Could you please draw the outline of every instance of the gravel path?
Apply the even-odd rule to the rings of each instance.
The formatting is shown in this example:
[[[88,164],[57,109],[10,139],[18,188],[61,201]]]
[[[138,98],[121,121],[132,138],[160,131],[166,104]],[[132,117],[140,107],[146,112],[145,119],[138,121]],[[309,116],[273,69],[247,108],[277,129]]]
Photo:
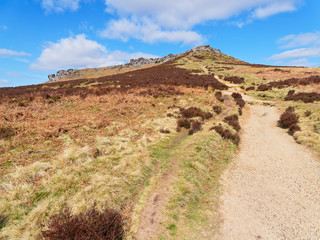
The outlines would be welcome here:
[[[250,107],[250,115],[243,127],[242,140],[238,156],[225,173],[222,179],[222,183],[224,187],[223,203],[220,209],[222,223],[218,240],[225,240],[278,239],[310,239],[315,240],[320,239],[320,164],[319,159],[303,146],[296,143],[285,131],[276,126],[279,115],[275,108],[255,105]]]

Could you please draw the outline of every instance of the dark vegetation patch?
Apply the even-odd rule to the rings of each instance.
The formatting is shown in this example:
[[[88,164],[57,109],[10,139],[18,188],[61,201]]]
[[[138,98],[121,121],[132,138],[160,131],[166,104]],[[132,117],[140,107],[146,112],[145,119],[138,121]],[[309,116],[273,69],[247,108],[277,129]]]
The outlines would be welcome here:
[[[171,133],[170,132],[169,130],[165,129],[160,129],[160,133],[167,134]]]
[[[0,126],[0,139],[5,139],[5,140],[9,139],[15,135],[15,132],[11,127],[7,126]]]
[[[215,96],[218,101],[220,102],[224,102],[224,100],[222,96],[222,92],[221,91],[217,91],[216,93],[215,91]]]
[[[213,115],[213,114],[209,112],[206,112],[200,109],[201,108],[194,107],[190,107],[186,109],[180,108],[180,112],[182,116],[182,117],[187,118],[200,117],[203,119],[201,120],[210,119]]]
[[[286,70],[278,68],[275,68],[274,71],[277,72],[290,73],[291,71],[290,70]]]
[[[180,128],[190,129],[191,125],[190,120],[186,119],[179,119],[177,122],[177,127]]]
[[[239,122],[239,120],[238,115],[231,115],[226,117],[223,119],[223,123],[224,122],[231,126],[237,131],[239,131],[241,128]]]
[[[0,218],[0,231],[4,226],[5,228],[5,226],[7,223],[9,219],[9,217],[5,215],[2,215],[1,213]]]
[[[239,93],[232,93],[232,95],[231,95],[234,99],[237,105],[241,108],[243,108],[245,106],[245,102],[242,98],[242,95]]]
[[[304,112],[305,117],[308,117],[313,113],[309,110],[308,110]]]
[[[83,79],[50,83],[35,85],[16,87],[4,88],[0,88],[0,100],[13,99],[24,99],[31,97],[39,96],[53,102],[59,100],[59,97],[66,96],[82,96],[84,99],[88,94],[97,95],[104,95],[114,91],[127,92],[132,89],[141,88],[153,89],[152,88],[162,87],[163,89],[158,88],[156,93],[160,93],[165,96],[172,94],[177,94],[174,89],[163,88],[163,86],[171,86],[202,87],[206,89],[210,86],[213,89],[222,90],[229,89],[226,85],[220,82],[212,75],[201,75],[191,74],[194,72],[181,68],[179,68],[168,62],[168,63],[153,67],[134,71],[116,75],[102,77],[95,79]],[[154,95],[154,93],[149,91],[140,93],[143,94]],[[93,83],[95,85],[88,86]]]
[[[209,129],[211,130],[215,130],[222,138],[230,140],[235,144],[238,145],[240,141],[240,138],[238,134],[236,133],[237,134],[232,134],[228,129],[224,129],[220,124],[216,126],[215,126]]]
[[[298,125],[299,116],[298,115],[294,113],[294,108],[292,107],[288,107],[285,111],[285,112],[281,114],[280,119],[278,122],[279,126],[282,128],[289,129],[288,133],[291,135],[293,135],[296,131],[300,131],[301,130],[299,126]]]
[[[217,105],[215,105],[214,107],[213,105],[213,110],[216,114],[220,114],[222,111],[222,107]]]
[[[320,76],[309,76],[311,77],[303,78],[293,78],[281,81],[276,81],[270,82],[267,84],[263,84],[259,86],[257,90],[260,91],[267,91],[272,89],[273,88],[277,88],[279,89],[292,86],[306,86],[312,84],[320,84]]]
[[[201,130],[202,128],[202,123],[198,121],[193,121],[192,124],[192,126],[188,133],[190,135],[191,135]]]
[[[287,66],[274,66],[270,65],[256,64],[252,64],[244,62],[225,62],[219,61],[221,62],[217,62],[215,63],[222,64],[231,65],[248,66],[258,68],[276,68],[274,67],[279,68],[303,68],[303,67]]]
[[[242,77],[235,76],[231,76],[229,77],[225,77],[224,80],[232,83],[239,84],[246,82],[244,81],[246,80]]]
[[[72,215],[70,208],[66,208],[58,214],[53,216],[47,230],[43,231],[42,235],[44,239],[53,240],[60,240],[64,239],[75,240],[85,239],[89,240],[93,239],[106,240],[119,240],[123,239],[124,232],[123,227],[124,224],[122,216],[117,212],[113,210],[107,208],[102,212],[98,211],[94,205],[91,209],[84,213]]]
[[[248,87],[244,90],[249,91],[254,91],[255,89],[255,87],[251,86],[249,87]]]
[[[290,90],[285,98],[285,101],[301,101],[305,103],[311,103],[316,101],[320,101],[320,94],[315,92],[311,92],[309,93],[305,92],[301,92],[296,94],[294,94],[294,90]]]

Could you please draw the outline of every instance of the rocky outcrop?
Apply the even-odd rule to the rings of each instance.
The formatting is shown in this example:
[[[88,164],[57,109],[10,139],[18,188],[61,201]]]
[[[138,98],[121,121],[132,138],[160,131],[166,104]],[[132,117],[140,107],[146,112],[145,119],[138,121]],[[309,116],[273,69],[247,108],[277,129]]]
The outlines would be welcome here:
[[[54,82],[66,77],[67,76],[77,70],[72,69],[69,69],[67,70],[61,70],[56,73],[57,74],[52,74],[48,75],[49,81],[50,82]]]
[[[192,48],[190,51],[192,52],[196,52],[207,51],[212,52],[218,54],[219,54],[222,52],[218,49],[212,48],[212,47],[208,45],[203,45],[205,46],[200,46]]]

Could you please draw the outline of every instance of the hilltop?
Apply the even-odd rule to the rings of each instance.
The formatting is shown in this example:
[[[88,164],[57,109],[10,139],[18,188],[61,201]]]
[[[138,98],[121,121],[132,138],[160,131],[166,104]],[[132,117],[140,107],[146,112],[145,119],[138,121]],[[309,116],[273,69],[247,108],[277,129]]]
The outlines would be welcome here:
[[[248,222],[257,220],[259,225],[249,227],[246,237],[258,239],[279,238],[285,236],[291,239],[301,237],[313,239],[319,231],[314,224],[313,233],[308,235],[310,224],[301,224],[297,227],[297,222],[306,222],[305,215],[314,223],[319,219],[312,213],[317,212],[316,207],[309,209],[320,198],[315,180],[320,168],[314,154],[320,154],[320,69],[261,65],[244,62],[209,46],[200,46],[181,54],[154,59],[138,59],[124,65],[95,69],[66,70],[51,77],[52,81],[42,84],[11,88],[0,88],[0,194],[0,239],[65,239],[69,237],[83,239],[230,239],[238,233],[244,234]],[[242,218],[248,206],[254,206],[253,220]],[[288,199],[282,189],[287,189],[293,186],[299,186],[300,192],[295,187]],[[282,211],[282,217],[270,220],[277,210]],[[289,203],[289,199],[306,199],[298,204]],[[269,191],[276,183],[278,190],[274,193]],[[282,201],[275,204],[272,194]],[[286,181],[278,179],[279,174],[290,180]],[[294,206],[286,211],[281,207]],[[312,193],[310,200],[304,193]],[[292,226],[298,231],[288,231]],[[237,203],[237,195],[241,201]]]

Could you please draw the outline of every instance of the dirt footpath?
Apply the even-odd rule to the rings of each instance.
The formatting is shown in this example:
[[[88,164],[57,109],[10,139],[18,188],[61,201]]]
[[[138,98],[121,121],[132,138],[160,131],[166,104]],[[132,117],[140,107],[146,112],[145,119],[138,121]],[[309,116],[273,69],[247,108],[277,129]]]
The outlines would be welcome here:
[[[273,240],[277,239],[320,239],[320,160],[303,146],[296,143],[284,130],[277,127],[277,122],[279,115],[276,109],[271,107],[254,105],[250,107],[250,115],[243,127],[242,140],[238,156],[225,173],[222,179],[224,190],[220,212],[221,216],[221,230],[218,239],[227,240],[240,240],[263,239]]]

